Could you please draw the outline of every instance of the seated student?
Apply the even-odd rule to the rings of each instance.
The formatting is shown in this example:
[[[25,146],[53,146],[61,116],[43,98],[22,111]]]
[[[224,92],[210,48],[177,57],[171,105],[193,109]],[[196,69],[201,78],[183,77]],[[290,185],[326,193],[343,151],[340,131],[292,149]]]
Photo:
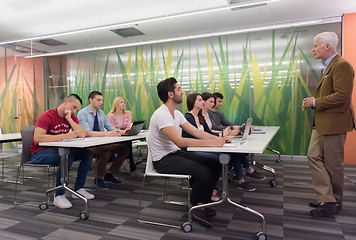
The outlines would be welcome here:
[[[242,169],[241,164],[246,170],[246,175],[251,178],[259,180],[264,180],[266,177],[253,169],[247,157],[249,155],[242,153],[240,154],[233,154],[233,157],[231,163],[234,168],[237,181],[237,188],[242,189],[248,191],[255,191],[255,189],[250,183],[245,181],[243,177]],[[213,94],[205,92],[201,95],[203,100],[204,106],[202,112],[203,116],[211,116],[209,113],[211,112],[214,106],[215,99]],[[239,134],[239,129],[237,128],[233,130],[232,129],[230,135],[235,135]],[[226,127],[222,130],[226,131],[227,126],[223,126]],[[210,121],[210,126],[212,126],[212,121]],[[208,117],[209,120],[213,119]],[[209,126],[209,121],[207,121],[207,122]]]
[[[78,137],[82,138],[86,136],[86,132],[80,124],[74,113],[81,108],[82,102],[81,98],[75,94],[71,94],[66,98],[64,102],[55,109],[51,109],[41,114],[36,121],[34,128],[34,136],[30,150],[31,154],[31,162],[35,164],[52,164],[58,166],[60,166],[61,156],[58,153],[58,147],[42,147],[37,144],[40,142],[46,142],[61,141],[65,139],[70,139]],[[68,159],[69,169],[74,161],[80,160],[74,190],[76,191],[88,199],[93,199],[94,195],[87,192],[84,188],[87,174],[90,169],[92,158],[92,154],[88,149],[72,148],[71,147]],[[64,188],[56,191],[54,201],[54,205],[60,208],[68,208],[72,207],[71,202],[66,198]],[[56,186],[61,186],[61,167],[57,169],[56,182]],[[73,199],[77,197],[72,194]]]
[[[221,131],[227,127],[229,127],[234,131],[238,130],[238,134],[240,131],[239,130],[240,126],[236,125],[234,125],[226,119],[222,113],[216,110],[219,110],[222,105],[223,94],[216,92],[212,94],[214,98],[215,99],[213,107],[208,111],[208,115],[211,122],[211,129]],[[233,132],[232,135],[238,135]]]
[[[126,108],[126,101],[124,98],[120,97],[116,97],[113,102],[112,107],[109,113],[108,114],[108,119],[111,124],[117,129],[120,129],[120,133],[123,134],[127,133],[130,130],[132,122],[132,115],[131,111],[127,111]],[[129,148],[129,156],[128,156],[130,164],[130,170],[131,176],[136,177],[142,177],[143,173],[136,171],[137,169],[133,158],[132,149],[132,141],[126,141],[128,142],[123,142],[121,143]]]
[[[192,124],[193,126],[210,134],[217,136],[221,136],[221,131],[220,134],[217,132],[212,132],[210,128],[208,126],[203,115],[202,116],[202,111],[204,108],[204,103],[203,103],[201,95],[198,93],[194,93],[187,96],[187,105],[189,112],[184,115],[188,122]],[[208,158],[210,158],[214,160],[219,162],[219,153],[209,152],[195,152],[195,154]],[[218,195],[217,194],[217,188],[216,186],[211,197],[212,202],[213,201],[218,201],[220,200]],[[183,130],[182,133],[182,137],[195,138]],[[228,127],[225,131],[225,136],[229,136],[230,130]]]
[[[109,144],[111,145],[106,145],[90,148],[94,156],[98,157],[96,168],[96,176],[94,180],[94,183],[99,190],[107,190],[108,188],[105,182],[116,184],[122,183],[113,174],[118,173],[123,161],[127,158],[129,150],[127,147],[121,144]],[[92,91],[89,95],[88,99],[89,101],[89,105],[78,112],[79,121],[87,132],[87,136],[95,137],[114,136],[121,136],[120,132],[111,125],[105,114],[101,109],[103,102],[103,94],[97,91]],[[112,156],[115,156],[109,169],[106,172],[106,166]]]
[[[181,150],[181,148],[188,147],[222,147],[224,143],[224,139],[206,133],[192,126],[176,108],[182,101],[183,92],[179,86],[175,78],[171,77],[158,83],[157,88],[158,94],[163,103],[153,114],[150,121],[148,139],[151,156],[153,160],[153,164],[157,172],[171,174],[184,174],[192,176],[192,188],[189,207],[210,202],[211,195],[218,181],[221,171],[221,165],[219,162],[202,157],[191,152]],[[192,212],[192,218],[202,225],[209,227],[213,227],[208,218],[216,214],[213,209],[206,208],[196,210]],[[186,138],[181,137],[182,129],[198,139]]]

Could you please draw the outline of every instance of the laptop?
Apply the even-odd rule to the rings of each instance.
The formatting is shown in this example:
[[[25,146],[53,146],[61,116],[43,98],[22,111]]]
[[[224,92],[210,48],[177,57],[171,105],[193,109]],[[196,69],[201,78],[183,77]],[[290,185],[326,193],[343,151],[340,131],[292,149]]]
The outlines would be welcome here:
[[[244,128],[243,134],[241,140],[245,140],[248,136],[250,132],[252,124],[253,119],[252,118],[248,118],[244,127]]]
[[[136,135],[140,133],[144,125],[144,121],[136,121],[135,123],[134,121],[131,127],[131,128],[128,133],[124,134],[121,135],[124,136],[131,136]]]

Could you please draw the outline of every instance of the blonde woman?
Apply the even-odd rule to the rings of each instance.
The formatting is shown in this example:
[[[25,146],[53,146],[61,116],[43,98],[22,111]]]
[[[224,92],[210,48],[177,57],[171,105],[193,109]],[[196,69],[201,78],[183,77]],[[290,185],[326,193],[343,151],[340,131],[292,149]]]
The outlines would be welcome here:
[[[126,108],[126,102],[125,98],[120,97],[116,97],[113,102],[112,107],[108,115],[108,118],[110,122],[116,129],[120,129],[121,130],[121,134],[123,134],[129,131],[131,126],[132,120],[132,115],[131,111],[127,111]]]
[[[127,133],[130,130],[132,122],[132,112],[126,110],[126,99],[122,97],[116,97],[113,102],[112,107],[109,113],[108,114],[108,118],[110,122],[116,129],[120,129],[120,133],[123,134]],[[130,163],[130,168],[131,176],[137,177],[141,177],[144,175],[140,172],[136,171],[136,166],[133,158],[132,149],[132,144],[131,140],[126,142],[122,142],[121,144],[126,145],[130,149],[128,158]]]

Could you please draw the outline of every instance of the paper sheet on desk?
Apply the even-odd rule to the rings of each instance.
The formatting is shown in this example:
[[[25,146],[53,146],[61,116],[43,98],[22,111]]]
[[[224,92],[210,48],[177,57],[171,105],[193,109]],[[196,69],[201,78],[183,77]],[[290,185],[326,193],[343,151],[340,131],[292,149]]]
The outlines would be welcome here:
[[[223,146],[223,147],[232,148],[237,146],[237,143],[225,143]]]
[[[73,138],[71,139],[64,139],[63,142],[79,141],[81,141],[79,140],[87,142],[90,141],[88,142],[92,141],[96,141],[99,139],[97,138]]]
[[[84,140],[84,138],[73,138],[69,139],[64,139],[61,141],[65,142],[69,142],[74,141]]]

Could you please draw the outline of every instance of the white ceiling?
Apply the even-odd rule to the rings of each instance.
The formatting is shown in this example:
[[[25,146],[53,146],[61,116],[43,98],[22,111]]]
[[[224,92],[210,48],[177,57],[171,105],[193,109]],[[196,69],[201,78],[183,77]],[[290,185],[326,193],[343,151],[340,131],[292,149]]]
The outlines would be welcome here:
[[[227,0],[136,0],[132,1],[116,0],[61,0],[0,0],[1,13],[0,18],[0,42],[37,37],[46,35],[110,25],[157,17],[215,8],[229,5]],[[115,34],[108,29],[55,37],[51,38],[67,43],[67,45],[55,47],[51,47],[32,41],[33,49],[44,52],[55,52],[90,47],[98,47],[108,45],[126,43],[206,33],[267,25],[334,17],[340,17],[343,13],[356,13],[356,0],[281,0],[276,2],[269,3],[265,6],[233,11],[229,9],[215,12],[138,24],[128,26],[135,27],[146,35],[127,38],[123,38]],[[17,46],[31,47],[31,41],[16,43],[18,50],[25,52],[29,50]],[[9,45],[5,46],[14,47]]]

